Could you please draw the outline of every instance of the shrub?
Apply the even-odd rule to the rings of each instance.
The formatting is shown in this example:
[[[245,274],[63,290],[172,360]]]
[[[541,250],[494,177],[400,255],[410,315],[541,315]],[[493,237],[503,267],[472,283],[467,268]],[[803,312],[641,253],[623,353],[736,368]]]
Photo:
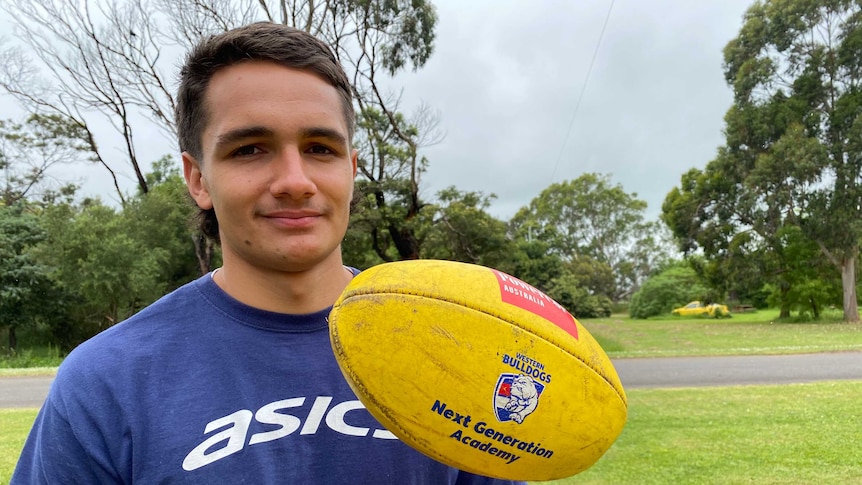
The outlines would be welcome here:
[[[606,296],[593,294],[587,289],[581,286],[577,278],[569,273],[564,273],[563,275],[553,280],[546,291],[548,295],[567,309],[577,318],[610,317],[613,302]]]

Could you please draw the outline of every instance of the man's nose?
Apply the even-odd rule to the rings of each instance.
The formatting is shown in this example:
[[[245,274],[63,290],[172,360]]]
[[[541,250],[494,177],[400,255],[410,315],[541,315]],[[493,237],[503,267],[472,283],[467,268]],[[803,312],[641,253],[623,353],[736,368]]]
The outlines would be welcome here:
[[[296,147],[286,147],[278,153],[273,161],[273,176],[270,188],[272,195],[276,197],[287,197],[298,199],[308,197],[316,192],[316,186],[309,173],[309,166],[300,150]]]

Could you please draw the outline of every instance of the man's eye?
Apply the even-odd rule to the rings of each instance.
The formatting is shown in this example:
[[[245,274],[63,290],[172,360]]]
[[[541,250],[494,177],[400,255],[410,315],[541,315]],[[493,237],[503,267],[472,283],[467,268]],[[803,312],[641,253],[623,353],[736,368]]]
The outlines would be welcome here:
[[[332,154],[335,152],[328,147],[321,145],[312,145],[308,150],[309,153],[321,155],[322,154]]]
[[[260,149],[254,145],[247,145],[239,148],[233,151],[232,154],[234,156],[249,156],[258,154],[260,151]]]

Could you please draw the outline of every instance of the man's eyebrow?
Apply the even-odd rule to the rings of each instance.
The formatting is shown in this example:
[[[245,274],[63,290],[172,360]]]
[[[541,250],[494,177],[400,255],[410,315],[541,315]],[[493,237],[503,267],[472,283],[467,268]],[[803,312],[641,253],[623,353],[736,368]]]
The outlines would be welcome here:
[[[325,138],[344,146],[347,146],[347,139],[340,131],[325,127],[310,127],[301,131],[304,138]]]
[[[244,139],[254,137],[262,137],[271,136],[274,134],[272,130],[263,126],[251,126],[247,127],[243,127],[231,130],[218,136],[216,146],[218,148],[234,144]]]

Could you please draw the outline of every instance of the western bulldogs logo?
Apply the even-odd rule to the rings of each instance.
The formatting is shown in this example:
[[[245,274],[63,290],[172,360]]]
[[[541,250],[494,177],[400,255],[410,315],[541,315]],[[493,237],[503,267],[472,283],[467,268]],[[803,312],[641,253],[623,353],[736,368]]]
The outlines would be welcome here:
[[[535,410],[545,386],[526,375],[520,374],[509,374],[503,373],[499,378],[496,386],[494,400],[496,417],[501,422],[512,421],[521,424],[525,418]]]

